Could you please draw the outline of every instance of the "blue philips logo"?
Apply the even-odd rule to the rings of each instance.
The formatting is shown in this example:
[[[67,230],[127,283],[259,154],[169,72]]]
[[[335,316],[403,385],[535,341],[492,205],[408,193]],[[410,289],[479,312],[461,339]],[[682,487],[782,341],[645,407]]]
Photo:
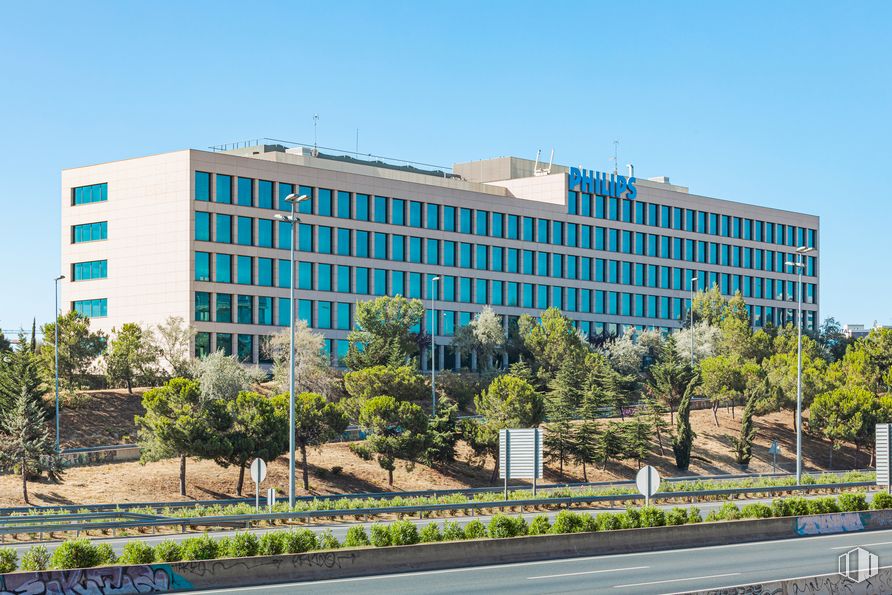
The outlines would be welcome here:
[[[592,170],[581,169],[571,166],[569,174],[569,191],[578,189],[582,192],[590,193],[594,195],[622,198],[633,200],[637,197],[636,177],[627,178],[621,175],[609,174]]]

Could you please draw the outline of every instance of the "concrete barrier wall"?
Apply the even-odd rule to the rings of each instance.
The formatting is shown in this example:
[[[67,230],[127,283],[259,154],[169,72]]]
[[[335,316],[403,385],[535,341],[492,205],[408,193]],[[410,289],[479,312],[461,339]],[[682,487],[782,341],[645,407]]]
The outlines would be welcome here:
[[[140,450],[138,445],[116,445],[118,446],[76,449],[68,449],[62,452],[60,456],[63,467],[79,467],[91,465],[112,463],[117,462],[139,460],[140,456]]]
[[[597,555],[654,551],[686,547],[697,547],[886,528],[892,526],[892,511],[845,513],[792,518],[775,518],[603,532],[450,542],[381,548],[346,549],[302,554],[62,571],[0,574],[0,594],[30,595],[79,593],[128,595],[132,593],[158,593],[351,577]]]
[[[814,577],[800,578],[783,581],[743,584],[708,590],[688,592],[684,595],[751,595],[755,594],[778,595],[875,595],[892,593],[892,569],[882,568],[877,575],[859,582],[852,581],[838,573],[827,574]]]

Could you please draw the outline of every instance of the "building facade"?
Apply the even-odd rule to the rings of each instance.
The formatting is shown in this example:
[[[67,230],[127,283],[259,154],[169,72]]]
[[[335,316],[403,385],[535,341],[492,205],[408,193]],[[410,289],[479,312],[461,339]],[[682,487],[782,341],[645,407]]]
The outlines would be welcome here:
[[[550,306],[560,308],[587,334],[681,326],[693,290],[717,285],[726,296],[742,293],[755,327],[795,322],[798,277],[787,263],[797,259],[796,249],[803,246],[803,319],[807,329],[818,325],[819,219],[815,216],[698,196],[664,178],[647,180],[556,166],[538,172],[533,161],[509,157],[454,165],[453,174],[321,154],[304,148],[262,145],[227,152],[188,150],[65,170],[62,176],[62,303],[91,317],[93,328],[109,332],[127,322],[158,324],[176,315],[196,326],[195,353],[223,350],[255,363],[268,363],[263,343],[290,321],[289,286],[296,281],[296,315],[322,334],[334,361],[344,356],[357,302],[385,295],[402,295],[426,301],[425,331],[431,328],[430,307],[435,305],[438,369],[473,363],[450,348],[451,336],[487,303],[504,316],[506,325],[523,313],[536,314]],[[274,217],[291,211],[284,198],[294,192],[312,198],[299,204],[295,271],[290,266],[291,226]]]

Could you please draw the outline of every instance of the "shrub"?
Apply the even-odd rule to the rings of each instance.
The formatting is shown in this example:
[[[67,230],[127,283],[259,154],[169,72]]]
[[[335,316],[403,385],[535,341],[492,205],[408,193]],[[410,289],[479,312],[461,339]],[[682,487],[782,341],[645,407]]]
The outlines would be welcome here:
[[[176,562],[182,560],[182,550],[179,543],[171,540],[164,540],[155,546],[155,557],[158,562]]]
[[[839,506],[836,499],[832,497],[825,497],[821,498],[817,498],[808,500],[808,508],[809,514],[823,514],[839,512]]]
[[[769,518],[772,516],[772,511],[770,506],[762,503],[751,503],[743,506],[741,509],[739,514],[740,518],[760,519]]]
[[[698,523],[702,522],[702,517],[699,509],[695,507],[688,508],[687,523],[691,524]]]
[[[95,546],[97,558],[97,565],[102,566],[106,566],[115,564],[117,560],[117,556],[114,551],[111,545],[107,543],[102,543],[96,546]]]
[[[64,542],[55,549],[50,559],[50,568],[55,569],[63,570],[65,569],[88,568],[98,565],[99,561],[95,547],[85,538],[74,540],[69,540]]]
[[[488,525],[487,532],[488,536],[492,538],[499,538],[516,537],[516,532],[514,519],[503,514],[496,514],[491,519]]]
[[[231,539],[229,546],[225,552],[221,550],[218,556],[223,556],[235,558],[249,557],[256,556],[258,551],[258,540],[256,534],[249,532],[237,532]]]
[[[877,510],[886,509],[892,508],[892,494],[885,492],[879,492],[874,495],[872,502],[872,508]]]
[[[181,547],[182,560],[187,561],[215,559],[218,555],[218,545],[216,541],[206,534],[199,537],[194,537],[183,540]]]
[[[846,512],[860,511],[867,510],[868,506],[865,494],[863,493],[851,493],[849,494],[840,494],[838,497],[839,506],[841,511]]]
[[[581,532],[584,530],[583,521],[580,514],[566,510],[562,510],[557,515],[551,529],[551,533],[560,534]]]
[[[50,555],[45,545],[34,545],[22,556],[21,563],[21,570],[26,571],[46,571],[49,565]]]
[[[473,520],[464,526],[464,534],[466,539],[478,539],[486,536],[486,529],[482,522],[478,520]]]
[[[404,520],[392,523],[389,528],[391,545],[412,545],[418,543],[419,539],[418,531],[416,525],[410,521]]]
[[[0,573],[10,573],[16,571],[18,564],[18,555],[15,549],[11,548],[0,548]]]
[[[151,546],[142,541],[128,541],[124,547],[119,562],[123,564],[137,565],[154,563],[155,559],[155,552]]]
[[[551,524],[547,516],[545,515],[538,515],[533,518],[529,525],[528,532],[531,535],[542,535],[550,532]]]
[[[806,499],[801,497],[793,497],[785,499],[785,504],[786,516],[799,516],[808,514],[808,503]]]
[[[715,518],[722,520],[735,520],[740,518],[740,512],[737,506],[732,502],[725,502],[718,511],[715,511]]]
[[[385,547],[391,545],[391,538],[387,526],[379,523],[376,523],[370,526],[371,538],[371,544],[376,547]]]
[[[364,526],[360,525],[349,527],[344,540],[344,547],[361,547],[370,545],[370,541]]]
[[[331,530],[327,529],[321,533],[318,537],[319,547],[322,549],[337,549],[341,547],[341,545],[337,538],[332,534]]]
[[[657,527],[666,525],[666,516],[663,510],[653,506],[645,506],[640,509],[640,526],[645,527]]]
[[[442,537],[444,541],[452,541],[463,540],[465,537],[465,533],[461,526],[457,523],[453,521],[447,521],[443,523]]]
[[[259,555],[267,556],[274,555],[278,555],[284,553],[285,549],[285,536],[284,532],[278,531],[272,531],[263,534],[259,539],[257,551]]]
[[[419,534],[420,542],[425,543],[429,543],[442,541],[443,537],[440,531],[439,524],[432,522],[423,528]]]
[[[620,515],[606,512],[603,512],[596,515],[595,519],[599,530],[602,531],[607,531],[622,529],[622,521]]]
[[[319,542],[315,533],[308,529],[297,529],[284,533],[283,541],[286,553],[290,554],[307,552],[312,550],[319,549]]]
[[[687,521],[687,512],[685,509],[678,507],[674,507],[666,513],[666,524],[671,526],[684,525]]]

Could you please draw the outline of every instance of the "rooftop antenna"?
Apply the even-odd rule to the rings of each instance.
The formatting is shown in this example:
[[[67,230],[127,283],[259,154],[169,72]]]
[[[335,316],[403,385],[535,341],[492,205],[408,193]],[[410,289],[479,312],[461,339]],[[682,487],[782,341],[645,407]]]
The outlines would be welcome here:
[[[536,160],[535,158],[534,169],[534,175],[538,175],[539,169],[538,164],[539,166],[539,161],[541,153],[541,149],[537,149]]]
[[[313,118],[314,122],[314,145],[313,156],[318,156],[318,146],[317,127],[319,116],[318,114],[314,114]]]
[[[554,148],[552,147],[550,156],[549,165],[547,170],[547,174],[551,174],[553,162],[554,152]]]
[[[627,164],[627,165],[629,173],[629,178],[634,178],[634,165],[631,163]]]
[[[614,139],[614,154],[613,158],[614,166],[614,175],[618,175],[618,149],[619,141]]]
[[[539,164],[541,152],[541,149],[537,150],[537,154],[535,163],[534,168],[534,175],[537,176],[550,175],[552,168],[554,153],[554,149],[552,148],[548,167],[543,169],[539,168]]]

